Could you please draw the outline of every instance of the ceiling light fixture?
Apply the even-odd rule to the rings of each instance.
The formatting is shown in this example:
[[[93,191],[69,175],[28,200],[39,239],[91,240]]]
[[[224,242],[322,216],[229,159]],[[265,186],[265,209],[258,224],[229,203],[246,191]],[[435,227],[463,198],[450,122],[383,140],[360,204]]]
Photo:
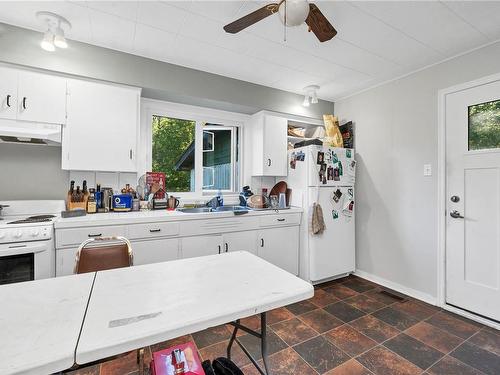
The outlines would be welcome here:
[[[316,85],[311,85],[306,87],[302,90],[305,92],[303,104],[304,107],[309,107],[310,103],[313,104],[317,104],[318,102],[317,92],[320,88],[320,86]]]
[[[310,11],[309,4],[307,0],[287,0],[279,3],[278,10],[279,15],[282,23],[287,26],[298,26],[304,23],[307,18]]]
[[[51,12],[44,11],[36,12],[36,16],[40,21],[46,29],[41,45],[42,49],[52,52],[55,51],[55,47],[62,48],[67,48],[68,44],[65,37],[65,29],[70,31],[71,27],[71,23],[63,17]]]

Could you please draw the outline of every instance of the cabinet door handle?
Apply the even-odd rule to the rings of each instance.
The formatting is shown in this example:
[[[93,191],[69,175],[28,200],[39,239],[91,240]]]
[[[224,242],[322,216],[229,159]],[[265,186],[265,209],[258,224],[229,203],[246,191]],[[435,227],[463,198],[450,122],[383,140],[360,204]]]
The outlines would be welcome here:
[[[285,220],[285,218],[280,218],[276,220],[279,222],[284,222]]]
[[[218,253],[221,254],[221,247],[222,246],[218,245]]]
[[[102,235],[102,233],[98,233],[100,234],[88,234],[89,239],[90,238],[101,237]]]
[[[6,99],[6,103],[7,107],[11,107],[10,101],[11,95],[9,95],[11,94],[7,95]]]
[[[261,247],[264,247],[264,240],[265,239],[261,238]]]
[[[131,148],[129,151],[129,156],[131,160],[133,156],[133,152]]]
[[[162,230],[160,229],[150,229],[149,231],[152,233],[160,232]]]
[[[27,104],[26,106],[27,101],[27,97],[23,97],[22,104],[23,109],[26,110],[27,108]]]
[[[228,245],[229,244],[225,243],[225,251],[227,254],[228,250]]]
[[[270,158],[268,160],[268,164],[267,162],[268,166],[271,166],[272,162]]]

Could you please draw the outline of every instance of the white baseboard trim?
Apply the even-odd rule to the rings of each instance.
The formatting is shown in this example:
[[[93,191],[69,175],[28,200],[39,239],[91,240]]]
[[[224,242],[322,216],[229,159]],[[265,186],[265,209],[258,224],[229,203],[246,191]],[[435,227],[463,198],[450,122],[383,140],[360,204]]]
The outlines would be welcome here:
[[[400,293],[405,294],[411,297],[433,305],[438,305],[437,298],[429,294],[416,290],[407,287],[402,285],[385,279],[380,277],[361,270],[356,270],[353,274],[367,280],[378,284],[385,287],[396,291]]]

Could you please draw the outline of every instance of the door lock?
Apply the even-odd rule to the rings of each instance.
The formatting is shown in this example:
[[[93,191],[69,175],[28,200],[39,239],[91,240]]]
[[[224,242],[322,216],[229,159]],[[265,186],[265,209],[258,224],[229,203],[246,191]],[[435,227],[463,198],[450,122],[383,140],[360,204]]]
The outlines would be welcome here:
[[[456,195],[454,195],[449,199],[454,203],[458,203],[460,201],[460,197]]]
[[[464,216],[461,215],[457,210],[452,210],[454,211],[450,212],[450,216],[453,218],[462,218],[463,220]]]

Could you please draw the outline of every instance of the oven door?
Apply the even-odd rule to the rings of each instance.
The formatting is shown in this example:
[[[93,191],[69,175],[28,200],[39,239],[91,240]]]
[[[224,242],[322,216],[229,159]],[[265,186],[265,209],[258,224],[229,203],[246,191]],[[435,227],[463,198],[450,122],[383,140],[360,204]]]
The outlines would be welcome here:
[[[0,285],[51,277],[51,271],[50,248],[49,241],[43,241],[45,242],[8,244],[0,245]]]

